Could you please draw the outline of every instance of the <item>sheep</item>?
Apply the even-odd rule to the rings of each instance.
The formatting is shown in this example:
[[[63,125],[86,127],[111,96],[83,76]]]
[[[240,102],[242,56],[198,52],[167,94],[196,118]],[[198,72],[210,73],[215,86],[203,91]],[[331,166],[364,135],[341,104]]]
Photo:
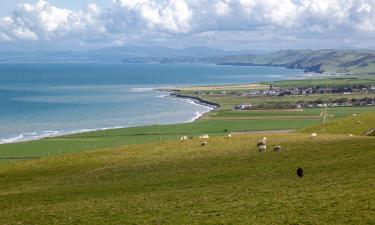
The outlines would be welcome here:
[[[208,139],[209,137],[210,136],[206,134],[204,135],[199,136],[199,139]]]
[[[188,139],[187,136],[183,136],[179,139],[183,141],[184,141]]]
[[[353,134],[347,134],[347,136],[352,137],[353,137]]]
[[[280,145],[276,146],[275,147],[273,150],[276,151],[281,151],[281,149],[282,149]]]
[[[266,141],[267,139],[265,136],[263,139],[257,142],[257,146],[260,147],[258,146],[266,145]]]
[[[201,146],[206,146],[208,144],[205,140],[205,142],[203,142],[202,141]]]
[[[233,135],[229,134],[225,137],[228,139],[232,137],[232,136]]]
[[[362,121],[357,121],[358,124],[362,124]]]
[[[266,145],[261,145],[259,146],[258,147],[258,151],[261,152],[265,152],[267,148]]]
[[[353,116],[357,116],[357,114],[353,114]]]
[[[310,138],[312,139],[316,137],[317,137],[317,133],[311,133]]]
[[[302,168],[298,168],[297,171],[297,175],[300,179],[301,177],[302,179],[303,175],[304,172]]]

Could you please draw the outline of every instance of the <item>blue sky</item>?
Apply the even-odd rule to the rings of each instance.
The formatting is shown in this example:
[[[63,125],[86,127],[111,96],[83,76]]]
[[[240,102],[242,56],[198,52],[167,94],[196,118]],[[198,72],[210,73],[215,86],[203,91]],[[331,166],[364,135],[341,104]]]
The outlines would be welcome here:
[[[323,48],[375,48],[375,0],[192,0],[76,0],[72,1],[56,0],[0,0],[0,50],[53,50],[84,49],[130,45],[155,45],[179,48],[197,46],[236,50],[265,50]]]

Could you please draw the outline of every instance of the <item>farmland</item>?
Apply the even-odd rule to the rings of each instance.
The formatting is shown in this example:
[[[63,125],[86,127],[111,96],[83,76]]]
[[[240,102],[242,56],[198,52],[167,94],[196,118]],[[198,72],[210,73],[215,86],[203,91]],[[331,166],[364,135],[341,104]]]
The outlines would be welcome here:
[[[373,137],[351,136],[337,134],[318,134],[318,138],[310,139],[308,133],[293,133],[291,134],[268,134],[268,146],[282,145],[282,152],[268,151],[264,153],[258,153],[254,144],[263,136],[257,135],[239,135],[228,139],[218,136],[209,138],[207,146],[201,147],[201,141],[197,139],[182,141],[173,140],[108,149],[100,151],[49,157],[0,167],[0,224],[7,224],[154,224],[350,224],[375,224],[373,213],[375,209],[375,193],[373,187],[375,170],[373,163],[375,144]],[[374,113],[358,115],[357,120],[362,120],[366,127],[361,127],[361,133],[369,126],[374,126]],[[294,171],[301,166],[306,173],[302,179],[297,178]],[[347,124],[348,132],[356,133],[352,128],[352,124]],[[336,126],[328,122],[325,127]],[[308,131],[317,131],[319,126]]]

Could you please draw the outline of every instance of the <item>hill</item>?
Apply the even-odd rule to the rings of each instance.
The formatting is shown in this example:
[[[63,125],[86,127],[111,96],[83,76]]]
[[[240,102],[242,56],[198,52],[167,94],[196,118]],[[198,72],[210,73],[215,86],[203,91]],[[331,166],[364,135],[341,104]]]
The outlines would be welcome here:
[[[375,207],[375,192],[373,188],[375,177],[375,168],[372,163],[375,156],[375,139],[371,137],[349,137],[345,135],[319,134],[317,138],[311,140],[308,134],[295,133],[293,134],[266,134],[269,148],[266,153],[258,153],[254,144],[264,136],[256,135],[239,135],[228,139],[221,136],[209,138],[207,146],[201,146],[201,140],[171,141],[129,146],[115,149],[45,158],[8,165],[0,165],[0,224],[194,224],[375,224],[373,214]],[[305,170],[305,176],[300,180],[294,173],[299,166]],[[372,122],[371,113],[360,117],[364,124]],[[282,145],[282,151],[277,153],[269,149],[276,145]],[[327,124],[323,126],[331,127],[335,123]],[[344,123],[348,128],[353,124]]]
[[[366,74],[375,75],[375,51],[371,50],[342,50],[326,49],[324,50],[288,50],[265,54],[260,54],[241,56],[234,56],[224,57],[218,60],[216,63],[222,65],[235,65],[270,66],[280,66],[293,69],[302,69],[308,72],[316,72],[320,73],[324,72],[331,73],[343,73]]]
[[[331,122],[323,124],[302,129],[301,131],[305,133],[313,132],[322,133],[338,134],[369,135],[374,135],[375,133],[370,131],[375,128],[375,115],[374,111],[369,113],[358,114],[360,115],[354,114],[347,118],[336,120],[334,120]]]
[[[167,58],[173,59],[171,58],[186,59],[194,59],[199,62],[201,61],[197,59],[201,59],[213,57],[221,57],[236,54],[248,54],[248,51],[229,51],[200,47],[195,47],[179,49],[157,46],[148,46],[128,45],[130,46],[104,48],[87,50],[61,51],[6,51],[0,52],[0,63],[99,63],[97,62],[104,63],[158,63],[162,62]]]

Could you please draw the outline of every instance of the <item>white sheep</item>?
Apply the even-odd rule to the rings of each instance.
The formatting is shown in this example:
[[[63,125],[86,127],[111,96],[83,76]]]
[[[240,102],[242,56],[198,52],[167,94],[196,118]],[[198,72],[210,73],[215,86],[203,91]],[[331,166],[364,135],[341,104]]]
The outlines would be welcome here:
[[[316,137],[317,137],[317,133],[311,133],[310,138],[312,139]]]
[[[347,134],[347,136],[352,137],[353,137],[353,134]]]
[[[229,133],[226,137],[227,139],[228,137],[228,139],[232,137],[231,133],[230,135]]]
[[[261,145],[259,146],[258,147],[258,151],[261,152],[265,152],[267,148],[266,145]]]
[[[199,139],[209,139],[209,135],[206,134],[204,135],[199,136]]]
[[[187,136],[183,136],[179,139],[183,141],[188,139]]]

